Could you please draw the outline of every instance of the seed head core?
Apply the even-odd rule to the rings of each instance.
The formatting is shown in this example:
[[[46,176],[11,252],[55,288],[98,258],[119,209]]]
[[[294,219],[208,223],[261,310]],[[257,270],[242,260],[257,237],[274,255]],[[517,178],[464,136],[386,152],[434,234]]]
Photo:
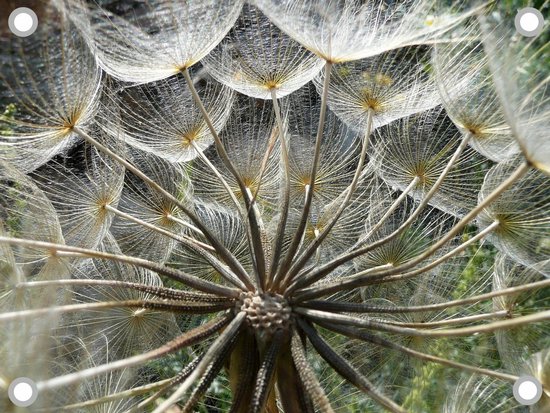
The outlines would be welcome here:
[[[291,308],[285,298],[278,294],[268,292],[260,294],[254,293],[243,293],[237,304],[237,309],[246,313],[246,319],[250,327],[262,334],[270,335],[281,329],[288,330],[291,319]]]

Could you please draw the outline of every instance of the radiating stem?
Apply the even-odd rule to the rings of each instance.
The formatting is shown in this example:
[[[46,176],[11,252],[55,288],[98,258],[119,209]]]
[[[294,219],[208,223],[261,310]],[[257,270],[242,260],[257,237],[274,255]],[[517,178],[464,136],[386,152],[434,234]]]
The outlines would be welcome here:
[[[213,268],[217,270],[224,279],[244,291],[248,289],[254,289],[248,277],[242,277],[240,278],[226,269],[224,265],[214,256],[203,249],[210,251],[216,251],[212,247],[192,238],[178,235],[157,226],[144,221],[129,214],[127,214],[115,208],[110,205],[106,205],[105,208],[117,215],[121,217],[129,220],[178,241],[201,256],[212,265]]]
[[[420,177],[415,177],[407,187],[392,204],[385,213],[370,231],[345,252],[346,255],[362,245],[384,224],[387,219],[401,204],[407,196],[410,191],[414,189],[420,180]],[[289,294],[303,286],[310,285],[312,284],[312,280],[316,275],[310,276],[311,271],[317,267],[313,266],[305,270],[298,274],[297,279],[289,287],[286,294]],[[314,283],[317,280],[313,280]]]
[[[314,328],[304,321],[298,318],[299,325],[306,334],[318,353],[326,360],[329,365],[344,378],[359,389],[365,393],[378,403],[393,413],[407,413],[403,409],[390,399],[377,391],[372,383],[352,366],[342,356],[338,355],[326,341],[322,339]]]
[[[251,413],[259,413],[263,412],[269,393],[273,388],[273,382],[275,374],[277,360],[282,344],[284,333],[280,330],[275,333],[267,350],[262,359],[257,375],[249,411]]]
[[[107,204],[104,208],[112,212],[116,215],[143,226],[154,231],[164,235],[168,237],[178,241],[186,245],[192,244],[198,246],[205,249],[209,251],[215,251],[215,249],[211,246],[189,237],[179,235],[171,232],[167,230],[145,221],[119,210],[111,205]]]
[[[291,350],[296,369],[307,392],[311,397],[313,402],[319,409],[320,413],[334,413],[334,411],[329,400],[319,382],[312,368],[307,360],[303,345],[296,331],[294,331],[292,337]]]
[[[502,182],[475,207],[456,224],[440,239],[424,252],[408,262],[381,273],[377,274],[377,277],[382,277],[406,270],[415,266],[432,255],[456,235],[473,219],[513,184],[527,173],[531,167],[528,162],[523,162],[515,171]],[[363,254],[388,241],[386,237],[366,247],[349,254],[345,257],[341,257],[329,264],[324,266],[315,274],[311,274],[311,279],[318,280],[338,266],[338,262],[345,262]]]
[[[333,63],[328,61],[325,65],[325,76],[321,100],[321,104],[318,128],[316,138],[315,146],[309,185],[309,190],[307,193],[299,225],[295,233],[288,251],[284,260],[276,274],[275,279],[279,279],[286,274],[291,264],[295,254],[298,250],[305,232],[306,225],[309,218],[309,213],[313,197],[315,187],[315,183],[320,157],[327,106],[328,93],[330,81],[331,71]]]
[[[249,212],[248,217],[254,254],[253,261],[258,279],[257,286],[260,291],[263,291],[263,287],[265,279],[265,259],[260,239],[260,232],[256,218],[251,210],[251,200],[246,190],[246,186],[243,181],[228,155],[219,136],[214,127],[198,93],[195,88],[187,67],[182,72],[185,78],[194,100],[198,107],[213,137],[218,155],[230,172],[235,178],[244,199],[246,208]]]
[[[38,382],[36,384],[39,391],[50,390],[68,386],[91,377],[121,369],[141,365],[146,362],[174,352],[181,348],[195,344],[204,340],[228,324],[231,318],[228,314],[214,319],[198,327],[188,331],[158,348],[151,351],[105,364],[85,369],[47,380]]]
[[[365,328],[416,337],[454,337],[472,335],[478,333],[485,333],[518,327],[522,325],[549,320],[550,318],[550,310],[528,315],[500,321],[468,327],[463,327],[451,329],[429,330],[418,329],[403,327],[399,327],[382,322],[339,314],[324,312],[316,310],[311,310],[295,306],[294,311],[305,316],[314,321],[338,323],[342,325],[347,325],[360,328]]]
[[[427,322],[398,322],[389,320],[383,322],[387,324],[403,327],[424,328],[429,328],[459,324],[471,323],[477,321],[500,318],[506,318],[511,314],[506,310],[500,310],[493,312],[473,315],[455,318],[451,318],[437,321]]]
[[[499,222],[495,221],[490,225],[468,240],[442,256],[427,265],[404,274],[392,275],[386,275],[386,274],[399,271],[403,266],[397,267],[390,265],[386,267],[382,266],[368,269],[341,279],[336,282],[324,286],[307,288],[297,295],[296,301],[314,298],[324,295],[330,294],[337,291],[363,287],[368,285],[384,283],[411,278],[423,274],[450,258],[457,255],[468,247],[484,237],[499,226]]]
[[[254,204],[260,191],[263,179],[264,174],[267,168],[268,162],[274,148],[278,135],[281,140],[284,134],[282,128],[283,126],[282,121],[279,121],[280,113],[276,95],[276,89],[272,87],[271,91],[271,95],[277,120],[277,127],[273,129],[271,135],[267,144],[266,150],[262,159],[258,175],[258,183],[254,193],[251,198],[251,203]]]
[[[222,185],[238,211],[242,214],[243,208],[237,199],[234,193],[225,179],[216,167],[208,158],[202,151],[200,147],[198,147],[197,143],[191,140],[191,144],[199,157],[208,167],[214,174],[218,179]]]
[[[162,298],[195,302],[220,302],[227,301],[227,298],[214,295],[209,295],[168,288],[145,284],[113,280],[95,279],[60,279],[56,280],[20,282],[14,285],[14,289],[53,286],[65,287],[68,286],[95,286],[103,286],[127,288],[136,290]]]
[[[367,128],[362,140],[362,148],[360,153],[359,160],[353,179],[349,186],[335,199],[339,199],[345,192],[345,197],[332,218],[327,224],[322,231],[296,260],[285,276],[285,280],[282,286],[287,286],[288,282],[292,281],[298,272],[301,270],[336,224],[344,211],[348,206],[353,196],[362,173],[371,133],[372,133],[373,111],[369,108],[367,120]]]
[[[420,181],[420,177],[415,176],[408,186],[407,186],[399,196],[392,204],[374,226],[370,229],[368,233],[361,238],[352,248],[353,249],[365,243],[386,221],[391,215],[401,204],[407,196],[417,185]]]
[[[136,406],[123,413],[140,413],[144,411],[143,408],[156,400],[163,395],[172,387],[179,384],[187,378],[197,366],[201,359],[201,356],[198,356],[189,363],[173,378],[166,385],[149,397],[143,400]]]
[[[228,300],[226,303],[214,303],[210,304],[196,303],[186,303],[178,301],[156,301],[152,300],[138,299],[139,300],[116,301],[100,302],[76,304],[37,309],[22,310],[11,312],[0,313],[0,322],[12,321],[30,317],[50,316],[82,311],[90,311],[113,308],[129,308],[148,309],[160,311],[177,312],[195,314],[206,314],[227,309],[234,305],[233,301]]]
[[[368,268],[356,274],[344,278],[335,282],[324,285],[316,286],[301,290],[292,298],[296,302],[300,302],[311,299],[330,294],[333,291],[338,291],[341,289],[341,285],[345,284],[347,289],[348,284],[346,284],[352,276],[361,280],[369,274],[375,273],[380,270],[388,269],[395,267],[391,262],[374,267]],[[285,296],[289,297],[292,293],[298,289],[298,281],[288,287],[285,292]]]
[[[223,331],[220,335],[210,346],[200,362],[189,376],[172,395],[168,398],[155,409],[152,413],[163,413],[171,406],[179,400],[199,378],[203,376],[209,366],[220,353],[229,341],[234,340],[246,316],[244,312],[240,312],[235,316],[231,322]]]
[[[253,331],[249,329],[243,329],[240,334],[235,349],[231,355],[229,363],[228,373],[232,396],[232,401],[229,413],[249,413],[248,410],[253,391],[252,384],[259,367],[259,355],[256,350],[252,351],[250,350],[256,348],[256,339]]]
[[[115,400],[124,399],[129,399],[135,396],[155,390],[164,386],[172,381],[172,379],[165,379],[160,381],[136,387],[126,390],[106,395],[102,397],[82,402],[64,406],[58,408],[61,410],[69,410],[85,408],[91,406],[96,406],[100,404],[108,403]]]
[[[342,254],[334,260],[324,265],[317,271],[311,274],[308,278],[308,282],[301,285],[304,287],[317,281],[342,264],[347,262],[359,256],[367,253],[380,246],[385,244],[401,234],[405,229],[409,227],[428,204],[430,200],[437,191],[456,161],[460,156],[467,145],[471,137],[468,133],[463,139],[444,169],[438,178],[419,204],[402,225],[386,237],[380,239],[373,243],[352,252]],[[470,219],[476,216],[474,214]]]
[[[79,136],[102,152],[114,159],[122,165],[128,170],[138,177],[167,199],[177,205],[180,210],[188,216],[191,220],[204,235],[216,250],[220,256],[235,273],[241,272],[242,268],[238,261],[208,229],[200,220],[197,216],[193,213],[178,199],[163,188],[157,183],[140,170],[120,156],[99,142],[81,129],[76,127],[72,130]],[[242,276],[247,277],[246,272]]]
[[[166,276],[182,283],[190,287],[207,293],[216,294],[229,297],[236,298],[240,296],[240,290],[227,287],[193,276],[187,274],[179,270],[172,268],[143,259],[123,255],[113,254],[87,249],[46,242],[4,237],[0,236],[0,243],[4,243],[48,250],[53,257],[58,251],[71,253],[71,256],[78,257],[105,259],[120,262],[145,268]]]
[[[496,221],[481,231],[473,237],[432,262],[424,266],[409,272],[402,274],[397,274],[393,275],[389,274],[374,274],[367,279],[362,281],[365,285],[386,283],[396,281],[408,279],[425,273],[450,258],[458,254],[467,248],[467,247],[481,239],[494,230],[499,227],[499,222]]]
[[[290,202],[290,170],[287,144],[285,136],[285,130],[275,89],[271,89],[271,94],[279,132],[279,137],[281,145],[281,157],[284,173],[284,177],[282,194],[283,198],[280,207],[280,218],[277,226],[277,230],[275,240],[275,248],[273,254],[270,272],[270,277],[275,287],[277,282],[275,275],[277,274],[282,249],[285,230],[287,221]]]
[[[217,152],[223,162],[236,180],[243,194],[243,198],[247,199],[244,192],[245,185],[230,159],[220,138],[211,121],[210,116],[205,108],[190,76],[188,69],[186,67],[182,72],[190,90],[194,100],[197,105],[210,132],[214,140]]]
[[[233,348],[236,341],[236,334],[224,343],[211,363],[207,367],[196,386],[187,400],[182,410],[182,413],[191,413],[197,404],[209,388],[223,366],[224,362],[229,356]]]
[[[482,368],[461,363],[417,351],[365,331],[360,331],[354,328],[346,327],[331,323],[321,323],[323,327],[344,335],[373,343],[380,346],[396,350],[408,355],[427,362],[434,362],[454,368],[473,373],[480,374],[512,382],[515,382],[518,378],[518,376]]]
[[[392,314],[422,312],[431,311],[443,310],[454,307],[460,307],[471,304],[474,304],[497,297],[516,294],[535,289],[550,287],[550,279],[546,279],[541,281],[494,291],[487,293],[466,298],[460,299],[434,304],[415,306],[405,306],[383,307],[359,303],[328,301],[311,301],[300,303],[300,306],[324,311],[337,312],[378,313],[388,313]]]
[[[204,236],[204,234],[198,228],[191,224],[179,218],[178,218],[171,214],[166,214],[166,218],[171,221],[179,224],[202,236]]]

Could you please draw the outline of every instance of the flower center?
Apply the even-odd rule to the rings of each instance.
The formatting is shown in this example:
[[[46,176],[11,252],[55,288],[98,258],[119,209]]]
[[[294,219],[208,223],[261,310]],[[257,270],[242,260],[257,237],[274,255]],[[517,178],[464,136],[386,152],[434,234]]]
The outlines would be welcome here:
[[[252,294],[254,293],[243,293],[237,305],[238,310],[246,312],[248,324],[260,333],[270,335],[279,329],[288,330],[290,323],[291,308],[286,300],[280,295],[272,293]]]

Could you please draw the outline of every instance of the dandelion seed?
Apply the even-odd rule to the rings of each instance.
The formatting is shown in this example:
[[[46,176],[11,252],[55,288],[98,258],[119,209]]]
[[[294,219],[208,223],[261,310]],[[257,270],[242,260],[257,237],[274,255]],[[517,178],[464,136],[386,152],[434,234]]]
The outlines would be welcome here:
[[[456,13],[460,8],[457,1],[447,6],[443,6],[432,1],[405,1],[388,4],[384,1],[367,2],[322,0],[317,1],[293,0],[278,1],[270,0],[255,0],[258,7],[282,30],[305,47],[329,62],[346,62],[374,56],[403,46],[423,44],[432,38],[444,33],[465,19],[472,11],[466,10]],[[428,25],[424,24],[426,17],[435,7],[438,12],[439,18]]]
[[[428,49],[404,48],[373,57],[339,65],[329,87],[328,102],[329,107],[347,124],[352,128],[360,132],[366,130],[368,121],[369,111],[373,113],[373,127],[377,128],[393,121],[431,108],[440,103],[435,82],[425,71],[422,62],[427,60]],[[323,76],[315,78],[316,89],[321,93]]]
[[[63,7],[60,11],[50,8],[34,36],[26,38],[11,38],[2,40],[2,49],[13,57],[0,70],[0,92],[4,97],[8,97],[16,109],[13,118],[0,117],[0,125],[7,131],[0,136],[0,154],[3,160],[7,160],[27,172],[32,171],[58,154],[66,153],[78,140],[72,128],[89,126],[97,110],[101,77],[101,73],[84,39],[67,15],[67,11]]]
[[[542,61],[548,58],[548,53],[545,49],[546,45],[539,44],[536,39],[523,39],[511,41],[512,35],[509,27],[500,26],[493,32],[489,32],[495,25],[494,19],[481,18],[484,44],[487,51],[489,66],[494,80],[496,92],[507,120],[524,155],[528,159],[539,169],[549,175],[550,171],[547,137],[550,103],[547,96],[549,77],[536,66],[537,55],[541,55]],[[501,54],[494,53],[498,43],[509,45],[504,49],[507,53]]]
[[[462,132],[471,136],[470,144],[475,149],[488,158],[496,162],[513,157],[520,150],[512,135],[510,127],[505,120],[503,110],[497,96],[488,63],[488,57],[484,54],[482,44],[477,40],[466,42],[452,43],[436,46],[433,61],[438,84],[443,102],[449,116]],[[460,35],[474,37],[480,34],[475,26],[459,31]]]
[[[242,1],[228,1],[187,2],[183,4],[170,0],[153,0],[142,3],[137,9],[126,10],[119,15],[97,7],[75,13],[80,21],[91,20],[91,27],[87,34],[93,50],[104,70],[114,77],[124,81],[136,83],[147,83],[167,78],[197,63],[217,45],[234,23],[242,7]]]
[[[271,99],[270,89],[275,89],[277,97],[282,97],[294,91],[310,81],[322,68],[324,61],[305,49],[278,29],[257,9],[251,6],[245,5],[241,16],[227,36],[202,62],[214,78],[242,93],[258,98]]]

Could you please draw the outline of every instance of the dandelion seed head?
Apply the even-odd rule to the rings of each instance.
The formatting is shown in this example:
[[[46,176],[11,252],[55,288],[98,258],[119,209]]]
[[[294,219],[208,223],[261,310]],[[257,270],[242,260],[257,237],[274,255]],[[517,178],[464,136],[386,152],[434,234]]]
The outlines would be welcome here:
[[[0,387],[7,388],[14,377],[32,377],[41,393],[32,409],[113,412],[219,411],[232,413],[386,411],[395,412],[498,413],[518,408],[512,386],[522,374],[535,377],[546,391],[533,409],[547,411],[548,365],[550,190],[547,171],[547,81],[545,36],[527,39],[508,31],[505,7],[497,3],[419,0],[394,1],[316,0],[195,1],[149,0],[134,2],[55,0],[36,9],[42,23],[31,37],[1,39],[0,57],[0,101],[10,103],[0,116]],[[13,410],[6,393],[0,395],[0,412]],[[513,61],[507,47],[527,59]]]

